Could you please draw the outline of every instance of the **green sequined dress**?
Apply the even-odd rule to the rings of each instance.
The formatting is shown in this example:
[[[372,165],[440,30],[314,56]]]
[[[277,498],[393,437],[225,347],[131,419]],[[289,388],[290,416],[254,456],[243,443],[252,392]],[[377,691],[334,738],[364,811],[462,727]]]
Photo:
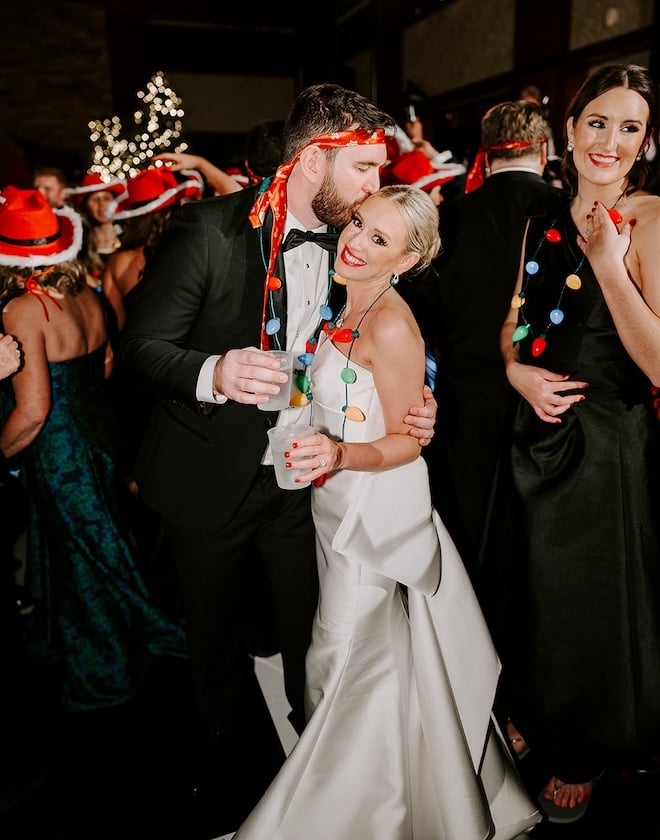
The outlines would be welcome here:
[[[163,617],[149,593],[138,568],[134,538],[120,504],[121,495],[116,474],[116,430],[104,375],[104,347],[86,356],[49,364],[53,406],[41,433],[23,452],[19,463],[32,508],[27,538],[27,578],[36,603],[35,622],[41,632],[37,634],[39,653],[57,651],[64,665],[63,704],[69,712],[112,706],[127,700],[137,691],[152,656],[186,656],[185,630]],[[14,403],[10,383],[5,380],[0,395],[0,418],[5,418]]]

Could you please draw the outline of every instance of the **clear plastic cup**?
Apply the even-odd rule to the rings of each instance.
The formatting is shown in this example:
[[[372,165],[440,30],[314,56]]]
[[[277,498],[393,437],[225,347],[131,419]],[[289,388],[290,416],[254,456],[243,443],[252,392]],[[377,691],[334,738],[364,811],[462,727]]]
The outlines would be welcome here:
[[[267,402],[258,404],[258,408],[264,411],[279,411],[288,408],[291,394],[294,354],[287,351],[275,350],[263,351],[280,360],[280,371],[287,373],[288,379],[286,383],[273,383],[279,385],[280,389],[279,394],[273,395],[268,395]]]
[[[291,460],[295,452],[292,448],[293,441],[315,433],[315,428],[305,423],[298,423],[274,427],[268,430],[268,433],[277,483],[280,488],[290,490],[301,489],[308,486],[312,482],[296,483],[294,479],[302,473],[309,472],[313,467],[301,469],[287,469],[285,463]],[[290,453],[286,458],[284,452]],[[313,458],[308,459],[313,462]]]

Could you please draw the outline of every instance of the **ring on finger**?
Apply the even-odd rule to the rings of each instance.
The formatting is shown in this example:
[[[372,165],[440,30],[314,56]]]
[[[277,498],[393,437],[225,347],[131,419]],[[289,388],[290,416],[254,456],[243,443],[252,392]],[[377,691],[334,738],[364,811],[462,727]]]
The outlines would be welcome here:
[[[15,351],[16,356],[20,359],[21,353],[20,349],[16,348]]]
[[[323,468],[327,467],[327,463],[324,459],[319,456],[318,458],[319,466],[319,467]]]

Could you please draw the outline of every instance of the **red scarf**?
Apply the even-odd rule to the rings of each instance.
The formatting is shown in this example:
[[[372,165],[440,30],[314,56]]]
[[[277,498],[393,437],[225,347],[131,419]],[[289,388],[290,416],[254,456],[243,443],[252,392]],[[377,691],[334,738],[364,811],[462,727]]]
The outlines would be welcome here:
[[[269,349],[269,340],[265,330],[269,293],[281,287],[281,280],[273,274],[277,255],[281,245],[286,221],[286,188],[288,179],[304,148],[290,162],[280,165],[264,191],[259,194],[252,208],[249,218],[253,228],[261,227],[264,223],[268,207],[272,209],[273,219],[270,254],[265,284],[261,334],[261,349]],[[323,149],[337,148],[353,145],[386,144],[386,137],[384,129],[378,129],[373,132],[362,130],[357,131],[351,130],[335,132],[314,138],[307,145],[316,145]]]
[[[512,150],[526,148],[536,145],[538,143],[546,142],[546,138],[540,138],[539,140],[527,141],[512,141],[487,147],[481,146],[477,152],[474,162],[466,177],[465,193],[469,193],[483,185],[485,180],[486,162],[487,151],[492,150]]]

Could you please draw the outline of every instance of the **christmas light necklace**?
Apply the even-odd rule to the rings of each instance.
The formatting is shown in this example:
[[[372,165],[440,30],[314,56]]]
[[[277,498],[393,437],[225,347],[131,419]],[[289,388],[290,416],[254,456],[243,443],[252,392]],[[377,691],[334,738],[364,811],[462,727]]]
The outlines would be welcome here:
[[[335,343],[350,343],[346,356],[346,362],[340,373],[341,379],[345,387],[345,401],[342,407],[343,417],[340,441],[344,441],[344,436],[346,421],[365,422],[366,416],[358,406],[349,405],[349,386],[357,380],[357,373],[350,365],[352,352],[355,342],[360,336],[359,328],[367,315],[373,308],[380,298],[398,282],[398,275],[394,274],[390,280],[387,286],[378,293],[363,313],[354,329],[342,327],[342,316],[345,310],[345,305],[341,307],[336,320],[327,322],[323,327],[329,339]],[[313,415],[310,421],[313,425]]]
[[[512,338],[514,345],[534,334],[533,329],[526,316],[524,308],[527,297],[527,289],[532,277],[536,275],[540,268],[537,257],[544,243],[559,244],[563,238],[561,233],[555,226],[562,215],[570,206],[561,210],[554,218],[539,240],[531,259],[525,263],[525,277],[521,290],[512,297],[511,308],[519,310],[519,318],[523,323],[519,324],[514,331]],[[540,334],[532,339],[531,353],[534,358],[538,358],[545,350],[547,345],[547,335],[552,326],[560,325],[564,321],[565,314],[561,306],[566,290],[578,291],[583,284],[578,274],[586,260],[583,253],[581,258],[573,271],[566,276],[562,285],[557,302],[554,307],[550,310],[547,324]],[[616,207],[625,194],[625,189],[607,212],[616,226],[622,222],[622,216]],[[588,227],[585,231],[585,239],[589,236],[591,231]]]

